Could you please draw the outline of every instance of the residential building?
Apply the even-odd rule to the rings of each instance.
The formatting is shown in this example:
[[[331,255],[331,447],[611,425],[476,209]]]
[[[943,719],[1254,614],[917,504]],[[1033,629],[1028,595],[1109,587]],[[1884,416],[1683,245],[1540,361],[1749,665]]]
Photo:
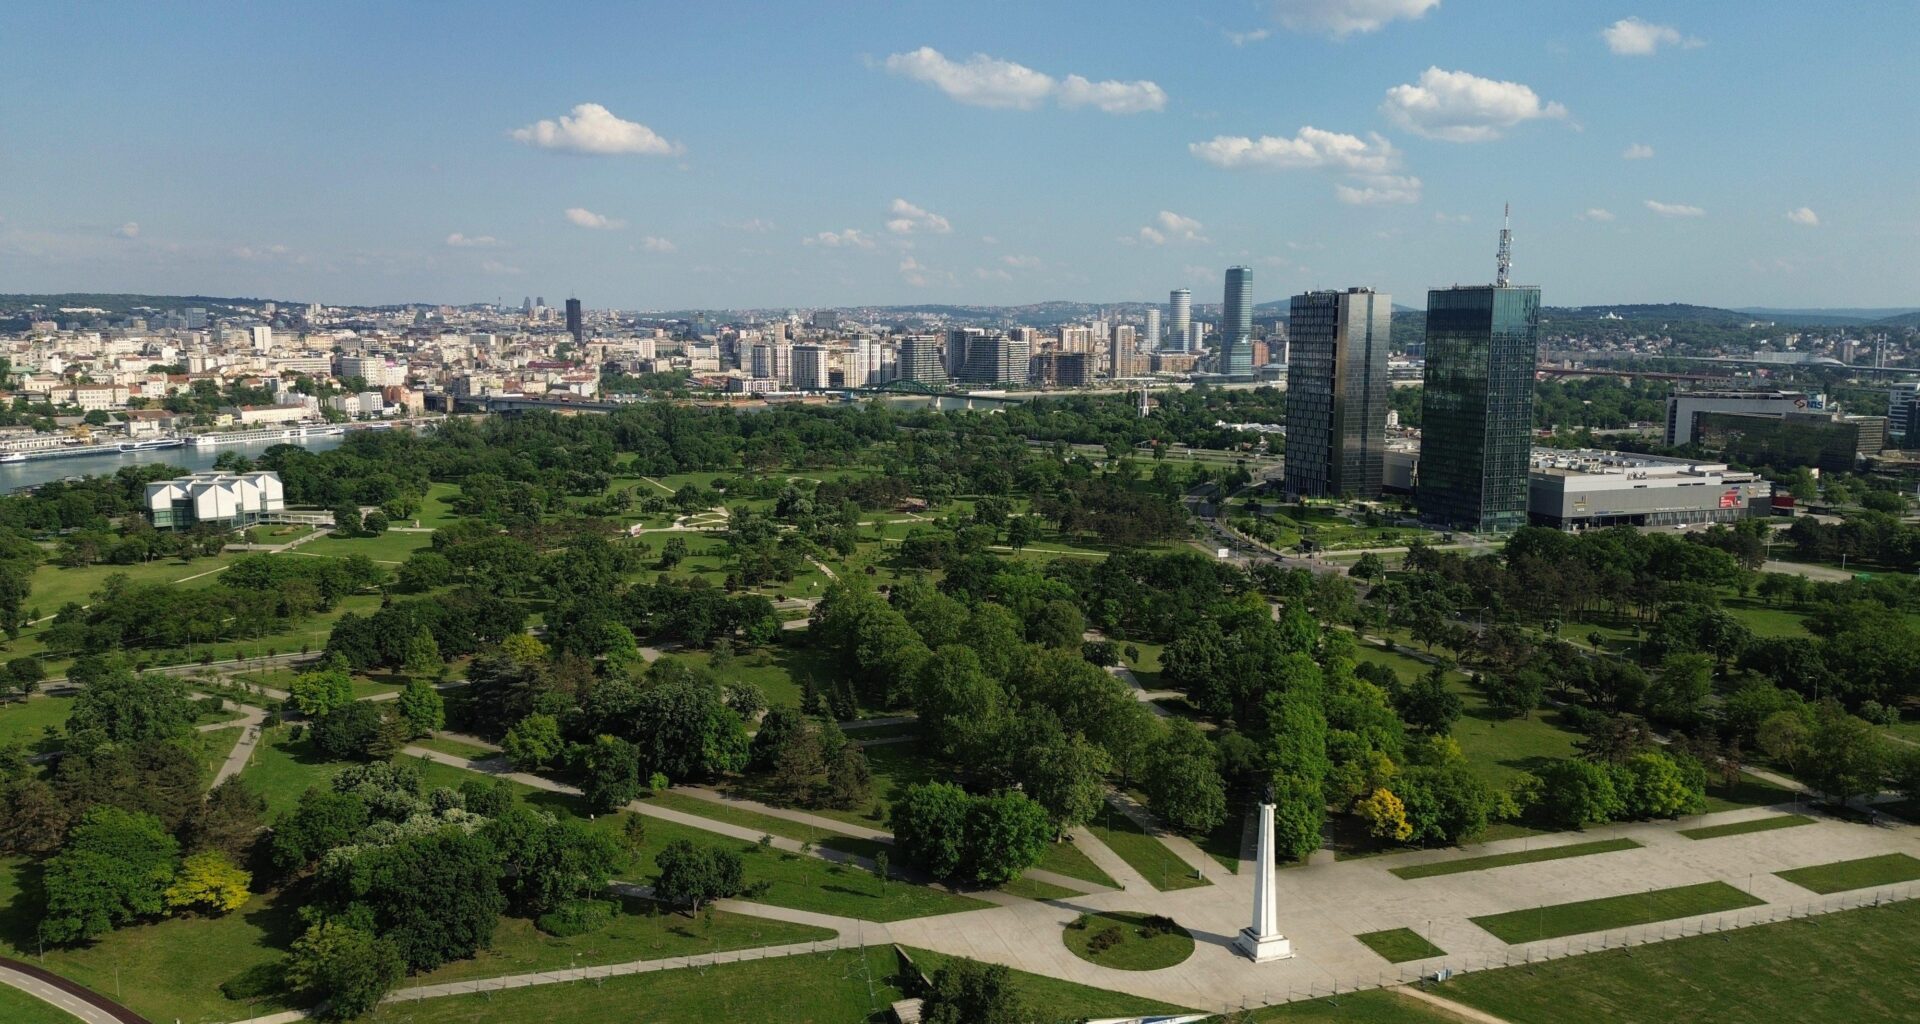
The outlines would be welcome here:
[[[900,341],[897,363],[896,379],[927,384],[946,384],[948,375],[942,363],[940,346],[932,335],[908,335]]]
[[[1221,372],[1233,376],[1251,376],[1253,363],[1251,350],[1252,332],[1252,269],[1245,266],[1234,266],[1226,271],[1223,301],[1223,317],[1221,325]]]
[[[1171,290],[1169,297],[1168,330],[1167,343],[1162,347],[1174,351],[1191,351],[1192,347],[1190,341],[1192,323],[1191,310],[1191,290],[1184,288]]]
[[[829,389],[828,355],[825,347],[813,343],[791,346],[791,386],[797,391],[819,391]]]

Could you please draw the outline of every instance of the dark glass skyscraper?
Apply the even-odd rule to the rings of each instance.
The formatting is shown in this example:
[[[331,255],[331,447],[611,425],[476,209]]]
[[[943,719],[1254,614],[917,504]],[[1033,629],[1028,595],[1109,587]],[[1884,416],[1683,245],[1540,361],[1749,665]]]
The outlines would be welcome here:
[[[565,305],[566,328],[573,337],[576,343],[583,342],[584,338],[584,327],[581,301],[576,298],[567,298]]]
[[[1416,498],[1422,516],[1454,526],[1477,531],[1508,531],[1527,524],[1528,471],[1540,301],[1540,288],[1492,285],[1430,290],[1427,307],[1421,450]]]
[[[1226,271],[1222,311],[1220,371],[1233,376],[1250,376],[1252,372],[1252,269],[1244,266],[1234,266]]]
[[[1391,326],[1391,297],[1368,289],[1354,287],[1345,292],[1321,291],[1292,296],[1288,328],[1292,346],[1288,362],[1284,486],[1287,494],[1308,497],[1341,496],[1376,498],[1382,491],[1386,414],[1389,404],[1388,346]]]

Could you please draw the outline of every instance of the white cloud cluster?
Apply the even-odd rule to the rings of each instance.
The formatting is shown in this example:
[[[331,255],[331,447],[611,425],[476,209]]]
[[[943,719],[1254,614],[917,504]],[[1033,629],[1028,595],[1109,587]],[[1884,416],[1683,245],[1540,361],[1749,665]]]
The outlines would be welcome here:
[[[1440,0],[1273,0],[1273,13],[1282,25],[1293,31],[1325,34],[1338,38],[1353,34],[1374,32],[1395,20],[1412,20],[1420,18],[1440,4]]]
[[[502,244],[495,236],[485,235],[471,236],[456,232],[448,235],[445,240],[445,246],[459,248],[483,248],[496,247]]]
[[[1704,216],[1706,211],[1700,207],[1688,204],[1668,203],[1649,199],[1644,201],[1645,208],[1661,216],[1675,218],[1695,218]]]
[[[869,236],[855,228],[848,228],[841,232],[823,231],[804,239],[802,244],[833,248],[853,248],[872,249],[875,243]]]
[[[1163,110],[1166,104],[1166,93],[1156,83],[1147,80],[1127,81],[1111,80],[1095,82],[1079,75],[1068,75],[1064,80],[1011,61],[976,53],[964,61],[955,61],[927,45],[915,50],[888,56],[883,63],[886,71],[933,86],[958,102],[981,107],[1028,110],[1052,99],[1066,109],[1091,106],[1109,114],[1129,114]]]
[[[1193,243],[1205,243],[1209,241],[1203,233],[1203,226],[1199,221],[1170,211],[1162,210],[1157,215],[1153,223],[1140,228],[1137,234],[1138,240],[1151,245],[1163,245],[1170,242]]]
[[[580,227],[599,230],[615,230],[626,227],[626,221],[608,217],[579,207],[565,209],[564,216],[569,222]]]
[[[1803,206],[1786,212],[1786,219],[1795,224],[1812,227],[1821,225],[1820,217],[1810,208]]]
[[[951,232],[951,225],[945,217],[919,207],[902,198],[895,198],[888,209],[891,217],[886,223],[887,230],[896,234],[910,234],[916,231],[939,234]]]
[[[1590,208],[1575,216],[1579,220],[1598,222],[1610,222],[1616,219],[1615,214],[1605,208]]]
[[[927,285],[928,279],[925,266],[921,264],[912,256],[908,254],[899,265],[899,270],[903,280],[909,285],[920,287]]]
[[[1700,40],[1688,37],[1672,26],[1651,23],[1637,17],[1627,17],[1602,30],[1601,34],[1612,53],[1625,56],[1648,56],[1667,46],[1678,46],[1693,48],[1704,45]]]
[[[1237,48],[1248,44],[1262,41],[1270,37],[1271,30],[1262,28],[1242,32],[1229,30],[1224,33],[1229,42]]]
[[[640,245],[645,251],[657,253],[672,253],[678,250],[676,245],[666,238],[648,235],[642,238]]]
[[[1356,205],[1417,202],[1420,196],[1420,179],[1398,174],[1401,154],[1384,138],[1375,133],[1366,138],[1304,126],[1293,137],[1265,136],[1257,138],[1224,135],[1188,145],[1191,155],[1222,169],[1256,169],[1271,170],[1324,169],[1348,174],[1348,182],[1336,186],[1335,194],[1343,202]]]
[[[1504,131],[1529,120],[1566,118],[1567,108],[1556,102],[1544,102],[1528,85],[1485,78],[1466,72],[1429,67],[1415,84],[1400,84],[1389,89],[1381,110],[1394,122],[1421,136],[1451,142],[1480,142],[1498,139]]]
[[[1041,261],[1038,257],[1030,255],[1018,255],[1011,254],[1002,256],[1001,262],[1008,266],[1023,269],[1036,269],[1041,265]]]
[[[1656,154],[1652,146],[1640,143],[1632,143],[1622,152],[1622,158],[1629,160],[1639,160],[1651,158]]]
[[[586,155],[680,155],[684,147],[661,136],[644,124],[621,119],[599,103],[581,103],[557,120],[541,120],[531,125],[513,130],[510,134],[514,140],[540,148]]]
[[[130,240],[138,238],[141,229],[139,223],[132,221],[128,221],[115,230],[114,234],[118,237]]]

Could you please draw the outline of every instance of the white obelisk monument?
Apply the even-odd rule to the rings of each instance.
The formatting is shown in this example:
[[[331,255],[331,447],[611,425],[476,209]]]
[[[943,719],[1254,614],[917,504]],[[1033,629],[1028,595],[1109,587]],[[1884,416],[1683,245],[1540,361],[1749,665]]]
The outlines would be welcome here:
[[[1274,801],[1272,791],[1269,787],[1259,807],[1259,825],[1252,925],[1241,931],[1234,944],[1237,949],[1256,963],[1292,957],[1291,943],[1277,928],[1277,898],[1274,886],[1275,861],[1274,838]]]

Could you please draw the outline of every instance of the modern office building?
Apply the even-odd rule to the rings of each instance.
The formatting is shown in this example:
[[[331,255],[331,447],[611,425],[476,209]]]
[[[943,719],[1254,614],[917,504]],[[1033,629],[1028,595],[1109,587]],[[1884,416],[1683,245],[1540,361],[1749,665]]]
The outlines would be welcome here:
[[[806,391],[826,390],[830,386],[827,348],[812,343],[791,346],[791,385],[795,390]]]
[[[1415,501],[1423,517],[1473,531],[1508,531],[1527,524],[1527,483],[1540,303],[1539,287],[1496,284],[1430,290],[1428,297],[1422,406],[1423,445]],[[1292,359],[1301,359],[1299,328],[1295,328]]]
[[[1920,409],[1920,382],[1901,382],[1890,387],[1887,415],[1891,428],[1906,438],[1909,447],[1919,438],[1908,425],[1914,419],[1916,409]]]
[[[1245,266],[1234,266],[1226,271],[1222,309],[1220,371],[1231,376],[1252,376],[1252,269]]]
[[[1149,351],[1161,346],[1161,312],[1157,306],[1150,306],[1145,313],[1144,338],[1143,348]]]
[[[584,325],[582,305],[579,299],[571,297],[565,300],[565,314],[566,328],[576,343],[584,343]]]
[[[1666,441],[1667,446],[1679,446],[1694,442],[1699,415],[1710,413],[1726,413],[1756,416],[1782,417],[1789,414],[1815,412],[1825,408],[1824,396],[1797,391],[1771,390],[1702,390],[1676,392],[1668,399]]]
[[[1886,446],[1887,418],[1876,416],[1841,416],[1822,411],[1798,411],[1781,414],[1728,411],[1698,412],[1691,417],[1692,441],[1734,462],[1783,470],[1807,466],[1829,473],[1852,472],[1862,455],[1878,455]]]
[[[1191,313],[1191,290],[1184,288],[1171,290],[1169,298],[1168,333],[1167,344],[1163,347],[1175,351],[1190,351]]]
[[[1374,498],[1382,492],[1386,415],[1389,407],[1388,348],[1391,324],[1391,296],[1360,287],[1343,292],[1321,291],[1293,296],[1290,303],[1292,357],[1287,364],[1285,490],[1290,495],[1312,497],[1339,496]]]
[[[1567,530],[1626,525],[1640,527],[1724,523],[1771,514],[1772,485],[1755,472],[1734,470],[1723,464],[1609,451],[1532,449],[1527,506],[1532,524]]]
[[[896,379],[927,384],[945,384],[948,380],[948,375],[942,363],[941,350],[938,342],[933,335],[909,335],[901,340],[896,365]]]
[[[284,511],[284,495],[282,483],[276,472],[260,471],[244,473],[207,472],[146,484],[146,505],[152,524],[159,529],[181,529],[204,523],[237,528],[250,525],[268,514]]]

